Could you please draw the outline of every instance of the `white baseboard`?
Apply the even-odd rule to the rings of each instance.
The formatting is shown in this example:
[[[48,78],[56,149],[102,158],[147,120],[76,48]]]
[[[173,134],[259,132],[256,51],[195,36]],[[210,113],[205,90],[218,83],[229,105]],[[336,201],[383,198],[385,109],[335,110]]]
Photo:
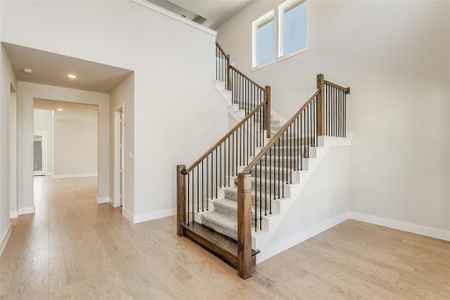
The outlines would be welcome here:
[[[18,211],[16,210],[12,211],[10,211],[9,215],[10,219],[14,219],[18,217]]]
[[[276,243],[271,245],[262,251],[257,257],[257,264],[269,258],[325,231],[349,219],[382,226],[403,231],[443,240],[450,241],[450,231],[401,221],[352,211],[349,211],[336,216],[323,222],[313,226],[298,233],[290,236]]]
[[[7,228],[6,228],[5,232],[1,235],[0,242],[0,256],[1,256],[3,252],[9,238],[12,230],[11,229],[11,223],[8,222]]]
[[[30,206],[32,207],[19,208],[18,213],[19,217],[20,215],[31,214],[35,212],[35,208],[34,206]]]
[[[142,214],[134,214],[130,212],[124,208],[122,208],[122,213],[128,220],[134,224],[149,221],[167,217],[176,215],[176,210],[175,208],[158,211]]]
[[[64,179],[75,178],[92,177],[96,177],[97,175],[97,173],[79,173],[77,174],[70,174],[52,175],[53,180],[54,179]]]
[[[132,223],[134,223],[133,220],[133,213],[132,213],[129,211],[124,207],[122,207],[122,214],[126,219]]]
[[[21,215],[30,214],[34,213],[35,211],[35,209],[33,205],[32,207],[19,208],[21,209],[13,211],[10,211],[9,215],[10,219],[14,219]]]
[[[97,201],[96,199],[97,204],[110,203],[111,201],[111,200],[109,196],[97,196]]]
[[[143,222],[162,218],[166,217],[173,216],[176,214],[176,209],[167,209],[165,210],[158,211],[142,214],[134,215],[133,219],[133,223],[139,223]]]
[[[417,234],[439,239],[443,240],[450,241],[450,231],[445,230],[437,228],[425,226],[387,218],[356,212],[350,212],[350,218],[359,221],[368,223],[387,227],[399,230]]]
[[[273,256],[294,246],[323,232],[349,219],[350,212],[345,212],[322,222],[295,234],[287,237],[273,244],[269,244],[267,248],[263,249],[261,253],[256,256],[257,264]]]

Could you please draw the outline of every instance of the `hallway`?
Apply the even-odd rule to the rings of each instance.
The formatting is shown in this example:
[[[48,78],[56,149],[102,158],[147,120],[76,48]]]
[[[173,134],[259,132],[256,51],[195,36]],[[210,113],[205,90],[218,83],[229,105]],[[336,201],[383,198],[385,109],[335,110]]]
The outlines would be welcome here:
[[[139,299],[184,297],[191,298],[206,296],[205,291],[191,290],[192,285],[212,278],[211,271],[221,273],[217,278],[226,278],[235,284],[240,282],[234,270],[186,239],[178,238],[175,234],[175,218],[169,218],[133,225],[122,216],[120,209],[115,209],[108,204],[97,205],[96,200],[96,177],[53,180],[47,177],[35,177],[35,191],[36,213],[22,216],[14,221],[12,234],[0,260],[0,299],[19,299],[75,298],[82,299],[92,298],[117,299],[135,298]],[[226,293],[228,289],[224,285],[222,292]]]
[[[0,299],[46,299],[50,298],[103,299],[326,299],[372,298],[393,299],[447,299],[450,292],[450,244],[442,241],[355,221],[347,221],[258,265],[258,270],[250,279],[243,281],[236,274],[235,270],[185,238],[179,238],[175,233],[175,218],[171,217],[133,225],[122,216],[120,209],[114,209],[108,204],[97,205],[95,200],[96,192],[96,177],[89,178],[54,180],[38,176],[35,181],[36,193],[36,214],[18,217],[14,222],[12,234],[0,260]]]

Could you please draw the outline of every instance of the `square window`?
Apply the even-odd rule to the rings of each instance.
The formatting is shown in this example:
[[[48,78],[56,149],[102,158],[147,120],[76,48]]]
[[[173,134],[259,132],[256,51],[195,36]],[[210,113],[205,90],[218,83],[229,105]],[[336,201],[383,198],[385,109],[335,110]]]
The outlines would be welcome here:
[[[279,56],[287,55],[303,49],[307,48],[307,4],[306,0],[301,1],[297,0],[292,0],[284,3],[279,6]]]
[[[253,67],[259,66],[270,62],[274,60],[275,56],[275,30],[274,11],[272,11],[267,14],[261,17],[253,22]]]

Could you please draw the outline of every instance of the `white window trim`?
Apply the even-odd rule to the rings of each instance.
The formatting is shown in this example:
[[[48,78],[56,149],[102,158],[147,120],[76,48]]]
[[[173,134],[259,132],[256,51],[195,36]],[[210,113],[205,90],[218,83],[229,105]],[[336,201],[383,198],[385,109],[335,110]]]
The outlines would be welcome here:
[[[306,22],[306,47],[297,50],[291,53],[287,54],[283,54],[282,47],[282,27],[283,15],[286,7],[294,6],[303,2],[306,2],[309,0],[287,0],[278,6],[277,20],[275,20],[274,10],[270,11],[264,15],[260,17],[252,23],[252,67],[251,72],[253,72],[267,67],[280,61],[282,61],[301,54],[309,50],[310,43],[309,34],[309,6],[307,2],[306,11],[307,24]],[[256,37],[255,35],[257,27],[262,23],[265,22],[272,17],[276,22],[277,26],[276,35],[274,38],[276,42],[275,44],[276,50],[276,56],[273,60],[266,63],[260,65],[256,65]]]
[[[290,57],[304,52],[309,49],[309,6],[306,0],[287,0],[278,6],[278,59],[281,59]],[[285,12],[287,8],[294,7],[304,2],[306,3],[306,47],[297,50],[291,53],[287,54],[283,54],[283,17]]]
[[[258,27],[262,24],[268,22],[273,19],[276,25],[275,15],[275,11],[273,8],[272,10],[252,22],[252,69],[256,68],[272,63],[276,60],[276,51],[275,47],[273,50],[274,56],[274,60],[271,61],[259,66],[256,64],[257,62],[256,54],[257,44],[256,32]],[[276,40],[276,36],[274,36],[274,41]],[[276,44],[277,43],[274,43],[274,48]],[[275,35],[276,33],[276,29],[275,31]]]

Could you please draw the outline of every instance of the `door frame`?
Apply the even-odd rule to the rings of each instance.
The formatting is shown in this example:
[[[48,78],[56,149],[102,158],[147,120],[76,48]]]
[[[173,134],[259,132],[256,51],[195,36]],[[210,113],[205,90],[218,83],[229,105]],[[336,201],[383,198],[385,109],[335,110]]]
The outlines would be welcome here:
[[[9,126],[10,139],[9,158],[10,163],[9,166],[9,174],[10,178],[9,189],[9,212],[10,218],[17,218],[18,214],[18,107],[17,92],[15,86],[12,81],[10,84],[10,95]]]
[[[43,131],[34,131],[33,138],[33,146],[34,144],[34,137],[37,136],[41,136],[42,140],[42,171],[34,171],[33,169],[33,175],[36,176],[43,176],[47,175],[47,155],[48,151],[47,146],[47,132]],[[33,166],[34,164],[34,155],[33,157]]]
[[[114,192],[113,207],[119,207],[123,205],[125,198],[125,186],[124,182],[125,178],[124,173],[124,145],[125,125],[124,116],[125,104],[122,104],[119,108],[114,111],[114,172]]]

